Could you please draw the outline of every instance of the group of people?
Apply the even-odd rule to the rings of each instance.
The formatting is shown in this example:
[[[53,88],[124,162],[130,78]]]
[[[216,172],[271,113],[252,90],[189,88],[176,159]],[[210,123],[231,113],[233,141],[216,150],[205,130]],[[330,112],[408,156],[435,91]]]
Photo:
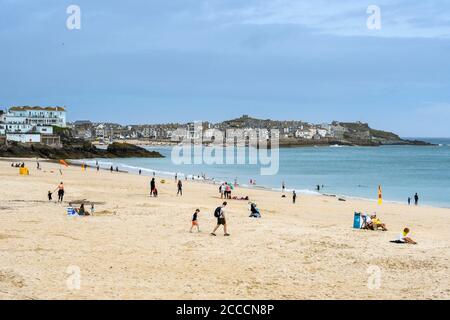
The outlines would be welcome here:
[[[362,214],[363,222],[361,229],[367,230],[371,230],[375,231],[380,229],[383,231],[388,231],[388,230],[385,224],[381,222],[381,221],[377,216],[376,214],[368,215],[370,214],[364,213],[366,214]]]
[[[231,199],[232,197],[232,189],[230,185],[226,182],[224,182],[224,183],[220,185],[219,190],[220,196],[221,194],[221,199]]]
[[[210,235],[215,237],[217,230],[221,227],[223,227],[224,235],[225,237],[229,237],[230,235],[227,230],[227,221],[225,213],[225,209],[228,204],[225,200],[222,205],[216,208],[214,212],[214,216],[217,220],[216,226]],[[190,231],[192,233],[195,227],[199,233],[200,231],[199,219],[200,209],[196,209],[192,217],[192,223]],[[249,203],[250,207],[250,218],[261,218],[260,211],[255,203]]]
[[[378,231],[376,230],[388,231],[386,224],[382,223],[380,219],[378,218],[376,214],[368,215],[370,214],[362,214],[361,216],[363,220],[361,229],[366,230]],[[410,235],[410,228],[405,228],[402,233],[398,236],[396,240],[391,241],[391,243],[402,244],[408,244],[417,245],[417,242],[412,239]]]
[[[85,208],[84,202],[83,204],[82,202],[79,208],[73,208],[73,206],[70,202],[69,205],[68,212],[73,212],[73,214],[76,214],[80,216],[93,216],[95,211],[95,207],[93,203],[91,205],[91,212],[88,212]]]
[[[377,231],[376,230],[388,231],[386,224],[382,223],[376,214],[362,214],[363,223],[361,229]],[[217,207],[214,213],[214,216],[217,220],[216,225],[210,236],[217,236],[216,233],[219,228],[223,226],[224,236],[230,236],[227,230],[227,222],[225,214],[225,208],[228,206],[226,200],[221,206]],[[395,243],[418,244],[410,236],[410,228],[405,228],[399,237],[390,242]],[[63,202],[65,193],[64,183],[61,181],[54,191],[48,191],[48,200],[52,201],[53,194],[57,191],[58,197],[58,202]],[[226,181],[220,185],[219,190],[222,199],[231,199],[232,188]],[[86,216],[93,215],[94,211],[95,211],[94,204],[91,204],[91,212],[89,213],[85,208],[84,203],[82,203],[79,208],[74,209],[70,203],[68,207],[81,216]],[[200,232],[199,219],[200,209],[196,209],[192,217],[192,223],[190,231],[191,233],[196,227],[198,232]],[[255,203],[249,203],[250,207],[250,218],[261,218],[261,214]],[[150,196],[157,197],[158,193],[155,177],[153,177],[150,182]],[[181,180],[178,180],[177,185],[177,196],[183,196],[183,184]],[[12,163],[11,167],[25,167],[25,163]],[[292,200],[295,205],[296,202],[297,195],[295,190],[292,191]],[[415,206],[419,204],[419,197],[417,192],[414,197]],[[283,194],[287,188],[283,180],[282,187]],[[411,198],[408,199],[408,204],[411,204]],[[113,167],[111,165],[111,172],[113,171]],[[318,190],[320,190],[320,186],[318,186]],[[115,171],[118,171],[117,166]]]
[[[419,196],[417,192],[414,196],[414,203],[417,207],[419,203]],[[408,205],[411,205],[411,202],[412,200],[410,196],[408,199]]]
[[[217,207],[214,213],[214,217],[217,219],[217,223],[214,229],[211,233],[210,235],[213,236],[217,236],[216,231],[222,226],[223,226],[224,232],[224,236],[229,237],[230,235],[227,231],[227,223],[225,213],[225,209],[227,205],[227,202],[223,202],[222,206]],[[199,219],[198,215],[200,214],[200,209],[196,209],[196,210],[193,215],[192,219],[192,223],[190,231],[192,233],[195,227],[196,228],[199,233],[200,231]]]
[[[64,187],[64,183],[62,182],[60,182],[60,183],[53,192],[49,190],[48,193],[48,200],[51,201],[52,201],[52,197],[54,192],[58,191],[58,202],[63,202],[65,193]]]
[[[158,197],[158,191],[156,187],[156,181],[154,177],[153,177],[150,182],[150,196],[157,197]]]
[[[25,163],[23,162],[21,163],[11,163],[11,167],[22,168],[26,167],[25,166]]]

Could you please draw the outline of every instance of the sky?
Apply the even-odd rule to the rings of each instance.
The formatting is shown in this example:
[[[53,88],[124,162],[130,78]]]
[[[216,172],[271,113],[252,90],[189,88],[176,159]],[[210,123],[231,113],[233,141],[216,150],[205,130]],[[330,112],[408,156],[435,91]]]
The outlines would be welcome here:
[[[378,129],[393,131],[404,137],[450,137],[450,2],[446,0],[374,0],[316,1],[286,0],[134,0],[130,1],[74,0],[0,0],[0,107],[19,105],[58,105],[67,107],[69,121],[84,119],[132,124],[201,121],[217,122],[247,114],[255,117],[306,121],[316,123],[334,121],[363,121]],[[81,12],[81,29],[67,29],[68,5],[78,5]],[[380,29],[369,29],[366,23],[373,12],[366,12],[370,4],[380,8]]]

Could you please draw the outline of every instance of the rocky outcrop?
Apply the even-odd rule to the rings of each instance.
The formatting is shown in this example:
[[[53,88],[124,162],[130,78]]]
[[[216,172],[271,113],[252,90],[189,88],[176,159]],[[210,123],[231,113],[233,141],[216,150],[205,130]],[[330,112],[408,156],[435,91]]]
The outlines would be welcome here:
[[[125,143],[114,143],[108,146],[106,150],[97,148],[88,142],[73,144],[66,144],[61,148],[56,148],[41,144],[26,144],[14,142],[8,144],[0,145],[0,157],[23,157],[27,158],[32,157],[36,157],[50,159],[77,159],[100,158],[127,158],[131,157],[154,158],[160,158],[164,157],[160,153],[153,151],[149,151],[143,148],[133,145]]]

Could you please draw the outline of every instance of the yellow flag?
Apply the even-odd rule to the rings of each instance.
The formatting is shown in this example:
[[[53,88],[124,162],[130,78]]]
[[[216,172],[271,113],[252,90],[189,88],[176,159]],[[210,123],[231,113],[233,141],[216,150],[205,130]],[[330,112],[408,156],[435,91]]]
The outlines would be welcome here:
[[[383,202],[382,189],[381,185],[379,185],[378,190],[378,204],[381,205],[382,205]]]

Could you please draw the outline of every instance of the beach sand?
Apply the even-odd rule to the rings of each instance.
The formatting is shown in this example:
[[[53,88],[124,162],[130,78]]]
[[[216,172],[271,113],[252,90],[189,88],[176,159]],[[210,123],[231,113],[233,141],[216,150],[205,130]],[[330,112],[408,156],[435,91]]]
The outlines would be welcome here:
[[[299,195],[296,206],[292,204],[291,197],[281,198],[281,193],[261,190],[236,189],[233,195],[248,195],[260,208],[264,219],[250,220],[247,201],[229,200],[227,215],[231,237],[226,239],[220,230],[216,238],[209,235],[215,224],[214,209],[221,204],[217,186],[196,182],[184,182],[184,197],[176,197],[176,183],[172,178],[162,185],[158,177],[159,198],[149,198],[149,177],[89,169],[85,172],[75,165],[64,169],[61,177],[58,164],[41,162],[42,171],[37,171],[34,161],[25,160],[30,169],[30,176],[19,176],[18,168],[10,168],[11,159],[0,161],[0,299],[309,299],[450,299],[450,209],[418,207],[387,203],[379,208],[375,202],[355,200],[341,202],[332,197]],[[354,211],[376,211],[389,228],[389,232],[352,230]],[[92,217],[67,217],[66,211],[67,202],[78,200],[97,202],[96,215]],[[66,191],[65,204],[48,203],[47,190],[54,190],[60,181],[64,182]],[[412,229],[412,237],[420,243],[416,246],[390,244],[406,226]],[[198,219],[203,233],[188,233],[195,208],[202,209]],[[80,272],[80,289],[76,288],[77,275],[72,272],[78,268]]]

